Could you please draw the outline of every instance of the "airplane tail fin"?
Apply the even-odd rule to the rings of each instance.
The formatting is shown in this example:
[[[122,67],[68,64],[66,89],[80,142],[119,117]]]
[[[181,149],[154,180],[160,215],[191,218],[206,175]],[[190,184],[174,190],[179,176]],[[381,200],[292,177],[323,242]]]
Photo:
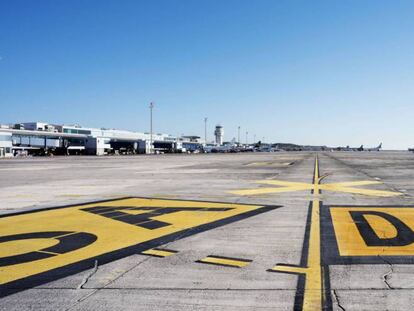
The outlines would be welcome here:
[[[378,147],[380,150],[382,147],[382,142],[381,142]]]

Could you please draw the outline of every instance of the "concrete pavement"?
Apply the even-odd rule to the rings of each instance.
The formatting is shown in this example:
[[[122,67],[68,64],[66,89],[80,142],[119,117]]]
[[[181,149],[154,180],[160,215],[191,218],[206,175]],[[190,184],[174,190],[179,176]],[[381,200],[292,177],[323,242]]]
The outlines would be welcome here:
[[[0,265],[1,289],[9,294],[0,299],[0,308],[6,310],[111,310],[115,309],[138,310],[313,310],[408,310],[413,303],[413,254],[411,240],[414,221],[410,206],[414,206],[414,155],[404,152],[339,152],[335,153],[281,153],[178,155],[98,158],[93,157],[7,160],[0,162],[0,210],[5,217],[0,218],[0,236],[10,236],[10,232],[22,233],[28,230],[24,218],[38,221],[33,228],[49,231],[57,223],[68,232],[86,231],[102,240],[106,234],[115,236],[126,230],[114,243],[106,243],[105,249],[93,250],[98,242],[62,253],[55,253],[43,272],[34,272],[32,265],[38,267],[43,259],[12,265]],[[42,249],[49,242],[42,239],[33,239],[26,242],[14,240],[0,243],[0,259],[15,256],[13,260],[23,260],[21,254]],[[92,201],[117,199],[122,197],[141,197],[170,199],[162,201],[134,201],[84,204]],[[166,211],[173,204],[185,207],[227,208],[227,211]],[[153,212],[147,219],[169,224],[151,229],[141,227],[149,222],[138,217],[127,223],[121,220]],[[175,251],[166,257],[155,257],[141,252],[155,247]],[[134,247],[125,251],[123,243],[132,238]],[[43,207],[74,206],[57,210],[41,211]],[[319,172],[315,183],[315,157],[318,156]],[[37,211],[29,214],[10,216],[10,212]],[[72,209],[80,223],[70,223]],[[213,264],[202,261],[209,256],[217,257]],[[80,226],[83,217],[87,217],[88,225]],[[86,208],[95,208],[96,213],[85,213]],[[236,266],[223,265],[227,259]],[[224,202],[211,206],[204,202]],[[237,268],[237,262],[246,263]],[[24,278],[16,273],[25,272]],[[64,214],[61,218],[52,213]],[[142,237],[150,234],[147,240]]]

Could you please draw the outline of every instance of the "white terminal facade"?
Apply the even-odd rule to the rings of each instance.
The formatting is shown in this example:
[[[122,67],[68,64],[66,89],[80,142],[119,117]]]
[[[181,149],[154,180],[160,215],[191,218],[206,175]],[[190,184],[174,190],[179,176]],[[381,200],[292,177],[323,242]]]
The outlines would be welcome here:
[[[58,125],[41,122],[27,122],[6,126],[4,125],[0,126],[0,157],[10,157],[17,154],[39,154],[43,153],[66,154],[82,154],[99,155],[116,153],[128,154],[162,152],[183,152],[187,151],[186,147],[191,151],[202,148],[203,144],[198,136],[191,136],[175,137],[171,135],[159,133],[153,133],[151,138],[151,133],[147,133],[101,128],[90,128],[77,125]],[[153,143],[151,147],[151,140]]]
[[[0,158],[3,157],[9,157],[13,156],[12,150],[13,145],[12,144],[12,134],[8,132],[2,132],[0,127]]]

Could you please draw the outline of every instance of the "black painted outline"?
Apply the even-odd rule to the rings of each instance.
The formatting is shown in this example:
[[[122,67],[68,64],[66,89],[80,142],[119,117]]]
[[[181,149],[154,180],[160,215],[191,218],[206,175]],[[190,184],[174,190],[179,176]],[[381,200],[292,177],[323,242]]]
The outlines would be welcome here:
[[[0,218],[52,210],[86,205],[107,202],[121,201],[127,199],[142,199],[189,202],[190,201],[204,203],[231,204],[251,206],[261,206],[259,208],[209,223],[186,229],[158,238],[97,256],[31,276],[0,285],[0,298],[28,289],[66,277],[95,267],[95,261],[102,265],[128,256],[141,253],[142,251],[157,247],[162,245],[168,243],[225,225],[244,219],[280,208],[280,205],[268,205],[241,203],[223,202],[195,200],[173,199],[154,198],[144,197],[123,197],[121,198],[95,201],[33,210],[0,215]]]
[[[400,256],[397,255],[393,256],[388,255],[388,256],[383,255],[379,256],[341,256],[339,252],[336,236],[330,211],[333,208],[364,208],[368,209],[373,208],[414,208],[414,205],[344,205],[337,204],[333,205],[325,205],[321,212],[321,218],[323,217],[325,221],[323,223],[322,230],[325,242],[321,248],[322,252],[322,259],[325,265],[342,265],[365,264],[384,264],[388,262],[392,264],[414,264],[414,255]]]
[[[332,297],[331,293],[330,272],[329,265],[324,265],[321,261],[322,275],[322,284],[323,288],[322,297],[322,306],[323,310],[332,311],[333,309]],[[322,256],[321,259],[322,261]]]

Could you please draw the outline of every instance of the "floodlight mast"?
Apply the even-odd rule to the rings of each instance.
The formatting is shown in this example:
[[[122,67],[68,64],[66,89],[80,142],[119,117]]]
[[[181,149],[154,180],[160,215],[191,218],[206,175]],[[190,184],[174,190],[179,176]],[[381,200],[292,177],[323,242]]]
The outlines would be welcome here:
[[[152,154],[153,152],[153,114],[154,102],[150,102],[150,107],[149,105],[150,111],[150,146],[149,153]]]
[[[205,128],[205,144],[207,144],[207,124],[208,118],[206,117],[204,118]]]

